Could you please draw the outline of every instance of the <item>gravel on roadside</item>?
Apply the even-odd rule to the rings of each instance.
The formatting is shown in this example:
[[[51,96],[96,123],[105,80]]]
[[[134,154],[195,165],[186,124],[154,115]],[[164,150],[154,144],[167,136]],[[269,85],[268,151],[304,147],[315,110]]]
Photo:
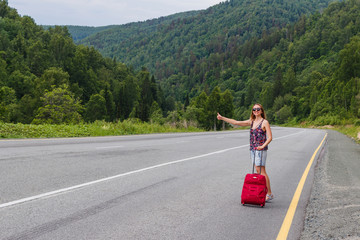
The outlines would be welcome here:
[[[327,144],[326,143],[315,168],[315,176],[311,194],[307,208],[303,231],[300,239],[304,240],[327,239],[325,240],[336,239],[342,239],[351,240],[360,239],[360,145],[341,133],[332,130],[328,130]]]

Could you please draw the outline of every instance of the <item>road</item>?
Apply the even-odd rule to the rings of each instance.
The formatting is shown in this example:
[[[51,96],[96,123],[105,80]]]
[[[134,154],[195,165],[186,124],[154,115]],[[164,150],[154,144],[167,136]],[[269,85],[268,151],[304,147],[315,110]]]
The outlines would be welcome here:
[[[307,165],[326,134],[323,130],[272,127],[274,141],[269,146],[267,169],[275,199],[263,208],[240,205],[241,189],[245,175],[252,170],[249,158],[249,130],[241,130],[222,132],[167,134],[88,138],[54,139],[0,140],[0,178],[1,182],[0,203],[0,239],[182,239],[276,239],[296,189]],[[298,239],[302,232],[306,205],[309,198],[313,177],[314,163],[306,180],[287,239]]]

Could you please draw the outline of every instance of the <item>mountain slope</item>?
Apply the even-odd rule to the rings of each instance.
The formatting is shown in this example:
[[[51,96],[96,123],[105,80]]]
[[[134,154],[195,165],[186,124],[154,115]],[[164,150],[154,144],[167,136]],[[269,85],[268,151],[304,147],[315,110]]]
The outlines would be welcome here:
[[[322,14],[317,13],[306,18],[302,18],[295,25],[279,30],[278,35],[284,36],[271,49],[263,50],[254,62],[244,67],[240,64],[224,70],[217,82],[221,88],[233,89],[235,96],[235,100],[238,104],[237,115],[241,118],[249,117],[244,113],[250,104],[256,102],[261,102],[268,111],[268,116],[270,120],[283,123],[291,119],[295,121],[310,120],[319,125],[336,124],[346,124],[351,118],[359,125],[360,108],[360,0],[350,0],[340,2],[331,3]],[[250,49],[265,39],[261,38],[248,45]]]
[[[158,27],[169,24],[173,21],[179,19],[191,17],[198,14],[199,11],[189,11],[187,12],[178,13],[167,16],[140,22],[135,22],[122,25],[115,25],[100,27],[68,26],[69,31],[73,38],[77,42],[84,43],[88,42],[87,38],[91,39],[93,45],[97,48],[101,49],[109,45],[117,44],[118,42],[129,41],[134,38],[139,39],[143,36],[149,35],[156,31]],[[105,40],[107,42],[101,42]]]
[[[167,78],[176,73],[189,74],[195,66],[200,67],[202,61],[212,61],[211,54],[220,54],[223,61],[235,59],[239,54],[239,47],[246,41],[273,31],[299,19],[301,15],[311,13],[326,7],[330,0],[323,0],[317,1],[309,0],[232,0],[211,7],[206,10],[197,12],[195,16],[179,18],[168,24],[159,24],[150,31],[138,31],[135,27],[130,32],[131,37],[123,37],[123,26],[98,33],[80,41],[81,44],[93,46],[106,56],[115,57],[119,60],[136,68],[147,67],[159,79]]]

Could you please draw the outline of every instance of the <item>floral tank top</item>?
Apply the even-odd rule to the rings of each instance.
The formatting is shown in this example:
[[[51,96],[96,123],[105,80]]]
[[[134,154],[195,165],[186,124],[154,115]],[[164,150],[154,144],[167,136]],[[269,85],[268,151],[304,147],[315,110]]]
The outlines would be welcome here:
[[[254,121],[252,121],[250,131],[250,150],[254,150],[256,147],[261,146],[265,143],[267,139],[266,135],[266,131],[263,131],[262,127],[261,127],[264,120],[264,118],[259,125],[254,129],[253,130],[253,125]],[[262,150],[268,150],[268,146],[267,146]]]

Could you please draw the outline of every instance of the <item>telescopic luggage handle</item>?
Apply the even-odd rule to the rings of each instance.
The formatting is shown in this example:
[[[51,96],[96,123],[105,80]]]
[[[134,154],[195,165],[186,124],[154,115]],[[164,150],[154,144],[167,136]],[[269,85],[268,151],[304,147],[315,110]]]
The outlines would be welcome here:
[[[256,161],[255,157],[256,159],[256,151],[260,151],[261,152],[260,163],[260,173],[258,174],[261,174],[262,158],[263,153],[262,150],[257,150],[256,146],[254,149],[254,160],[253,165],[252,172],[254,175],[254,170]]]

